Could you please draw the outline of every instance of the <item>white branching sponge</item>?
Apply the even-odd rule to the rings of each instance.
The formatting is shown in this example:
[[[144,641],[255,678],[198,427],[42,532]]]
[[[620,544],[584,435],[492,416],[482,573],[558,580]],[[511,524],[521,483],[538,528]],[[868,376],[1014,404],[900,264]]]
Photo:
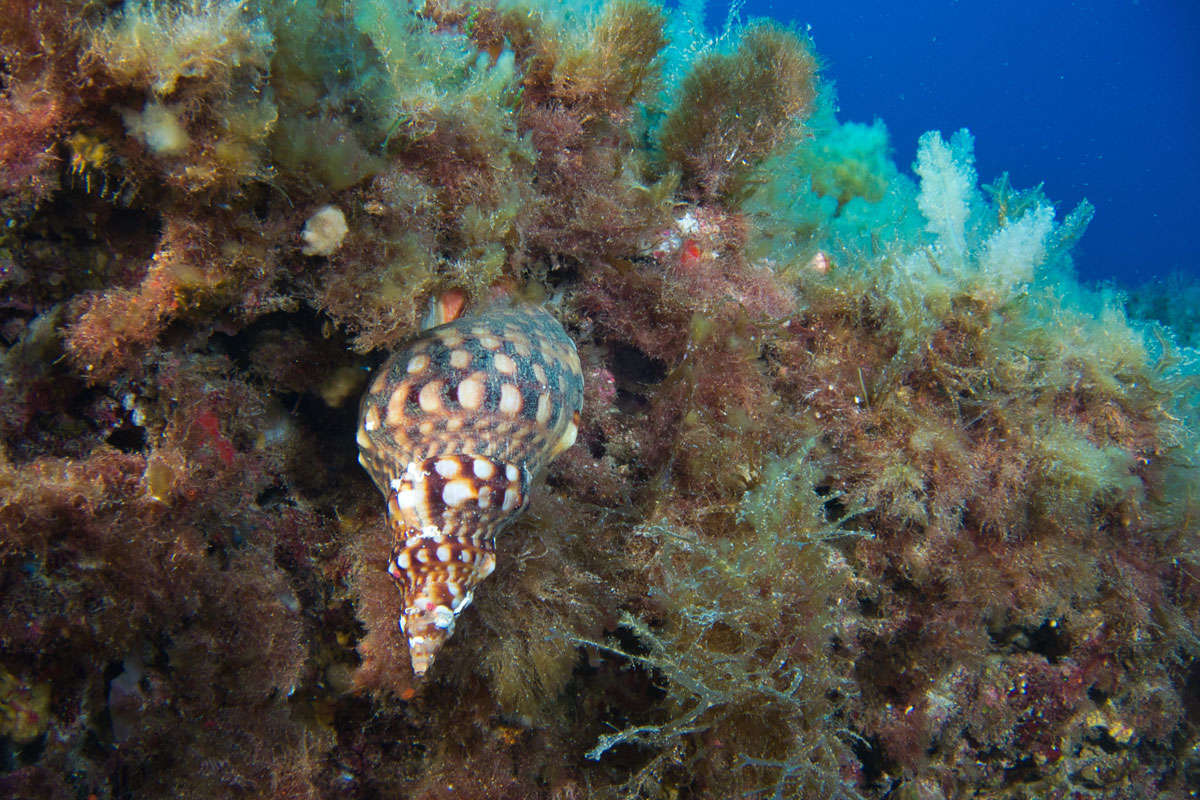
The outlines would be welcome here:
[[[1047,243],[1054,229],[1054,208],[1049,205],[1041,204],[1028,211],[1019,218],[992,233],[983,244],[978,260],[980,283],[1004,297],[1033,282],[1036,269],[1045,261],[1047,254]]]
[[[937,235],[940,243],[947,253],[961,261],[966,255],[966,225],[970,214],[971,196],[975,190],[976,176],[974,168],[973,137],[965,128],[953,135],[948,146],[938,131],[927,132],[920,137],[915,170],[921,180],[917,206],[928,222],[926,230]]]

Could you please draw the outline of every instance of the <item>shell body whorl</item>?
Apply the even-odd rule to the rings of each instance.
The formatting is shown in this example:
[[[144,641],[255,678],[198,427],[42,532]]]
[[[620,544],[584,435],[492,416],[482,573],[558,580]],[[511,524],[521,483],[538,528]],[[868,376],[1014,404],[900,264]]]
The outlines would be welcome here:
[[[552,315],[533,306],[496,309],[430,329],[404,350],[393,354],[378,371],[362,401],[357,438],[361,462],[385,497],[394,546],[388,569],[404,597],[400,626],[408,638],[414,673],[422,676],[453,631],[455,617],[470,604],[475,587],[496,568],[494,537],[528,505],[530,483],[551,459],[571,445],[577,433],[583,393],[582,369],[573,342]]]

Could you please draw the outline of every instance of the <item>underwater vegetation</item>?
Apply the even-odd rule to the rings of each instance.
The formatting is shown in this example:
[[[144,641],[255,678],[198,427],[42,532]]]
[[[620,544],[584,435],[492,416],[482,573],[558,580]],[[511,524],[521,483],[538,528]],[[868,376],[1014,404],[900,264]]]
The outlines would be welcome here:
[[[696,2],[669,11],[647,0],[587,4],[366,0],[0,0],[0,795],[19,797],[785,798],[1178,797],[1200,785],[1200,365],[1194,338],[1075,280],[1070,251],[1092,217],[1091,206],[1060,210],[1040,191],[975,173],[969,132],[926,133],[912,169],[893,163],[885,124],[842,121],[808,38],[769,21],[732,22],[715,38],[703,32]],[[356,460],[359,404],[370,374],[443,312],[474,314],[511,299],[547,307],[576,345],[585,385],[577,439],[529,490],[529,508],[496,542],[496,568],[425,676],[414,677],[389,568],[393,544],[375,486]]]

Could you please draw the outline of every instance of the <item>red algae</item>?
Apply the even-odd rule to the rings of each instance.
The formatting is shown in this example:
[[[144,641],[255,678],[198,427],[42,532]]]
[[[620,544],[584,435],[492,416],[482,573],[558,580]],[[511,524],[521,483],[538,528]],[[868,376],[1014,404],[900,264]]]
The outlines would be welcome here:
[[[922,136],[914,179],[891,163],[885,127],[839,123],[810,41],[770,22],[750,22],[711,42],[679,13],[636,0],[568,12],[551,4],[144,2],[114,6],[0,0],[0,278],[0,563],[6,610],[0,625],[0,792],[13,797],[678,797],[1140,797],[1181,795],[1197,784],[1200,586],[1195,356],[1166,330],[1131,323],[1117,299],[1074,284],[1069,249],[1091,218],[1086,203],[1059,220],[1041,190],[977,189],[969,134]],[[356,460],[356,402],[373,370],[431,321],[471,315],[509,297],[546,306],[577,346],[586,385],[577,440],[530,489],[530,509],[497,544],[499,566],[426,677],[414,678],[387,567],[392,546],[377,492]],[[336,208],[336,235],[313,246],[305,223]]]

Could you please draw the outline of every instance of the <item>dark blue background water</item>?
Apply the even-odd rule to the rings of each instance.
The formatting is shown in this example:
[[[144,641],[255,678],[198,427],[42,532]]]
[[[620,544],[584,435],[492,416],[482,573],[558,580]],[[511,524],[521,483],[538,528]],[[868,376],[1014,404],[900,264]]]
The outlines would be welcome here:
[[[1084,196],[1096,206],[1096,216],[1075,254],[1079,275],[1086,280],[1113,279],[1133,285],[1180,269],[1200,280],[1200,152],[1200,2],[1185,0],[1091,3],[1024,0],[933,0],[909,3],[884,0],[804,3],[746,2],[744,16],[768,16],[807,27],[825,64],[824,76],[836,83],[842,121],[884,120],[890,130],[898,167],[910,171],[919,134],[927,130],[969,128],[975,137],[978,175],[984,184],[1007,170],[1015,187],[1028,188],[1042,181],[1061,218]],[[709,4],[709,27],[723,24],[726,2]]]

